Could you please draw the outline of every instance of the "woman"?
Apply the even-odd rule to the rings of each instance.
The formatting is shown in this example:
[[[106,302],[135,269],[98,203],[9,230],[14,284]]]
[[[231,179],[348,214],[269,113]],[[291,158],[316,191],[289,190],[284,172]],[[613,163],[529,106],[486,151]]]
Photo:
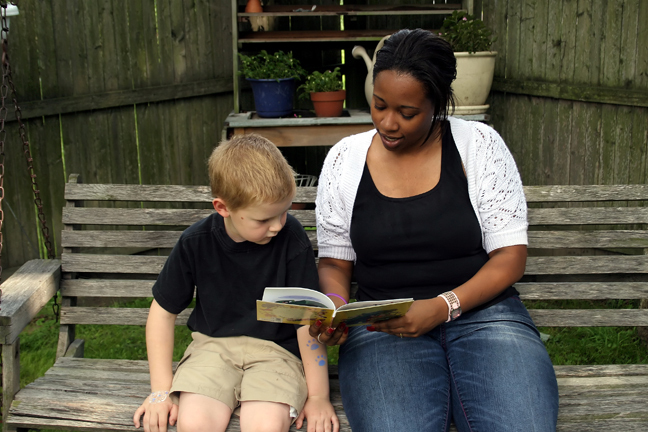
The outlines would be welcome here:
[[[412,297],[416,300],[405,316],[370,326],[330,329],[312,325],[310,333],[329,345],[340,344],[339,374],[344,408],[354,432],[403,431],[447,431],[452,421],[459,431],[555,431],[558,407],[557,385],[553,368],[540,336],[512,284],[523,275],[527,256],[526,207],[521,181],[513,158],[498,134],[488,126],[446,116],[454,106],[451,84],[456,75],[456,60],[449,44],[431,32],[405,29],[391,36],[378,53],[373,73],[374,89],[371,112],[375,130],[345,138],[328,153],[319,181],[317,212],[320,285],[338,306],[348,301],[352,273],[358,284],[357,300]]]

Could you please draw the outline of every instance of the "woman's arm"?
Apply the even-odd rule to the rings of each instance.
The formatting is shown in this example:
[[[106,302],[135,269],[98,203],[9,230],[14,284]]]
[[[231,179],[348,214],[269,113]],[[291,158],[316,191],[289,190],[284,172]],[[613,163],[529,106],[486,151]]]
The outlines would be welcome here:
[[[522,277],[526,264],[527,248],[524,244],[500,248],[489,253],[489,259],[486,263],[470,280],[454,289],[453,291],[459,299],[462,311],[466,312],[485,303],[494,298]],[[404,337],[417,337],[426,333],[447,320],[448,314],[448,306],[442,298],[436,297],[435,298],[415,301],[405,316],[375,324],[368,328],[376,331],[380,331]]]
[[[326,294],[330,293],[339,295],[348,302],[350,297],[350,287],[354,263],[352,261],[330,258],[320,258],[318,268],[321,291]],[[335,329],[324,326],[320,323],[309,327],[309,333],[312,337],[316,337],[322,343],[330,346],[345,343],[348,332],[346,325],[342,324]],[[339,297],[331,296],[331,299],[337,308],[345,304]]]

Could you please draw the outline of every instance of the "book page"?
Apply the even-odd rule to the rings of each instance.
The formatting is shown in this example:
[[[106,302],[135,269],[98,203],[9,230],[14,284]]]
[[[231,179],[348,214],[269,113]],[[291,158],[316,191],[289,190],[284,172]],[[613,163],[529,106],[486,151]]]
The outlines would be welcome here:
[[[257,300],[257,320],[262,321],[277,323],[308,325],[314,324],[318,319],[325,323],[330,323],[335,312],[331,309],[309,306],[281,303],[268,302]]]
[[[406,314],[414,300],[412,299],[401,299],[399,300],[392,300],[376,302],[358,302],[344,306],[356,305],[360,303],[360,307],[350,308],[346,308],[342,307],[337,310],[334,318],[331,327],[337,327],[342,321],[348,326],[354,326],[369,325],[373,323],[399,317]]]
[[[262,299],[262,300],[268,302],[318,307],[331,309],[335,309],[335,305],[329,297],[322,293],[311,289],[295,287],[266,287]]]

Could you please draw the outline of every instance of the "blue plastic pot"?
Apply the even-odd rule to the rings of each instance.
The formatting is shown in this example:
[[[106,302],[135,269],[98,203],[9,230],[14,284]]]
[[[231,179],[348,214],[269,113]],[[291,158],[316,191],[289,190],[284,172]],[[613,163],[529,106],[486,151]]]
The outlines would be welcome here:
[[[295,84],[294,78],[277,79],[248,79],[252,88],[255,104],[256,111],[259,116],[273,118],[290,115],[293,111],[294,88]]]

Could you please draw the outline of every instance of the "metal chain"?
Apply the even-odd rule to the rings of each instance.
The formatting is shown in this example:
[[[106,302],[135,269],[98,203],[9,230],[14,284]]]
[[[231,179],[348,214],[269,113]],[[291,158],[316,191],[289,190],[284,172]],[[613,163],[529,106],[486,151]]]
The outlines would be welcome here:
[[[16,89],[12,79],[11,68],[9,60],[8,47],[8,37],[9,28],[6,15],[7,0],[0,0],[1,16],[1,25],[0,34],[2,38],[2,83],[0,87],[0,148],[2,151],[0,173],[4,178],[4,145],[6,137],[5,124],[7,113],[7,109],[5,101],[10,91],[14,107],[15,113],[15,118],[19,126],[19,134],[23,144],[23,151],[27,164],[27,169],[31,180],[31,184],[34,197],[34,202],[37,208],[38,219],[40,223],[48,258],[53,259],[54,257],[53,249],[46,220],[43,209],[43,204],[40,196],[40,192],[34,169],[30,145],[27,139],[25,126],[21,119],[21,110],[18,104]],[[59,314],[58,293],[54,297],[53,310],[58,321]],[[0,233],[0,254],[1,252],[1,242],[2,238]],[[4,217],[0,207],[0,217]],[[0,180],[0,189],[2,186],[2,180]],[[4,197],[4,191],[2,188],[2,197]],[[2,293],[0,289],[0,302]],[[18,2],[10,2],[14,5]]]

